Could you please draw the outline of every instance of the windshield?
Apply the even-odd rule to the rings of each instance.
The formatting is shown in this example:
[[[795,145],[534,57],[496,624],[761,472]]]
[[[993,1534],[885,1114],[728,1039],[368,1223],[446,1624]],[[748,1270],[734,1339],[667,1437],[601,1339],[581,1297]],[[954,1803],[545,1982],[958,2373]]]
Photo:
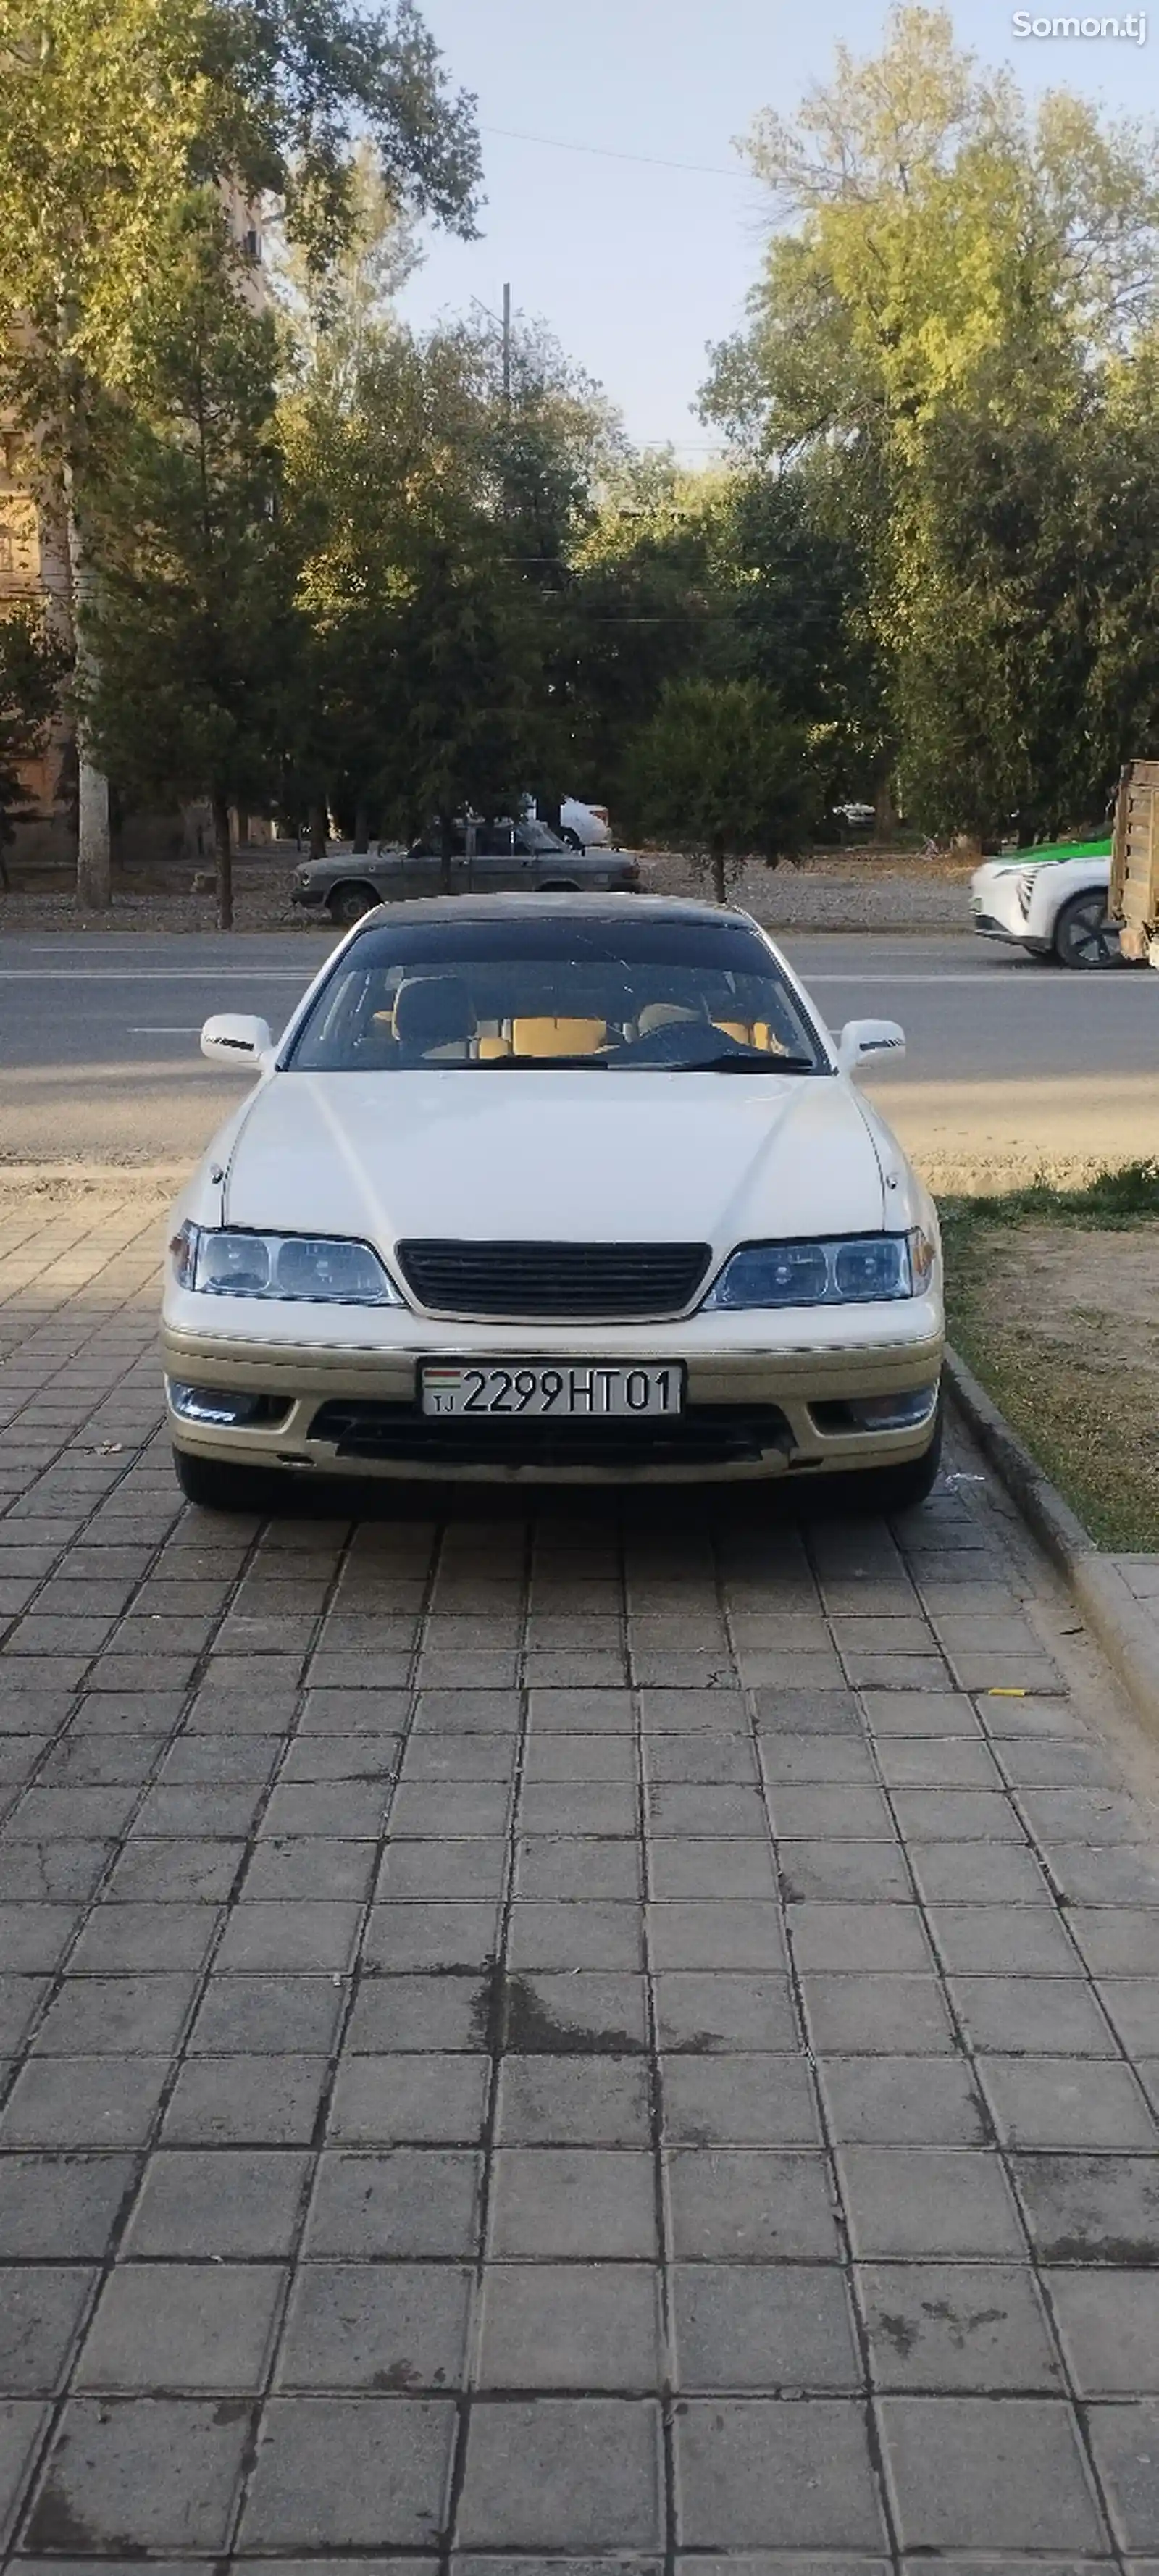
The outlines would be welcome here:
[[[566,851],[567,846],[555,832],[542,822],[530,820],[519,827],[521,841],[531,850],[546,853]]]
[[[313,1071],[400,1071],[426,1066],[494,1074],[555,1065],[589,1069],[829,1073],[831,1063],[812,1023],[761,936],[742,921],[554,914],[537,921],[518,913],[511,917],[380,925],[366,930],[342,953],[291,1045],[287,1067]]]

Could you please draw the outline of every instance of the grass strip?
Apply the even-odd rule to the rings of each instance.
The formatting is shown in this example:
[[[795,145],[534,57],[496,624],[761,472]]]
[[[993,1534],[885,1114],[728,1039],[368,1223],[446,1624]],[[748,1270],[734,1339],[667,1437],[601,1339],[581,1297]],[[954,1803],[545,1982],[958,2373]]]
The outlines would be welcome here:
[[[1083,1188],[1065,1192],[1043,1178],[999,1196],[947,1197],[939,1204],[945,1248],[949,1337],[1099,1545],[1120,1551],[1156,1552],[1159,1539],[1159,1164],[1142,1162],[1101,1172]],[[1020,1237],[1045,1227],[1085,1234],[1155,1234],[1155,1324],[1133,1334],[1116,1313],[1113,1290],[1102,1289],[1097,1307],[1085,1302],[1080,1290],[1065,1320],[1040,1324],[1020,1261]]]

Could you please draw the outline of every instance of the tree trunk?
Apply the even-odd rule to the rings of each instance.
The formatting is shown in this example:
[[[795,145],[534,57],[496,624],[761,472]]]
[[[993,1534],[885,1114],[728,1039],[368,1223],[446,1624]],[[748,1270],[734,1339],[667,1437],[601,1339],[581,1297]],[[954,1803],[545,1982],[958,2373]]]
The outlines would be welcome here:
[[[111,848],[108,781],[93,760],[86,745],[83,700],[96,681],[95,661],[85,636],[84,611],[92,589],[92,575],[74,504],[71,471],[66,474],[65,530],[71,597],[77,685],[83,708],[78,721],[78,820],[77,899],[83,909],[101,911],[111,905]]]
[[[875,812],[874,839],[877,844],[887,846],[894,840],[899,825],[891,778],[887,777],[878,782],[875,792]]]
[[[453,823],[451,816],[441,815],[439,819],[440,863],[440,892],[448,897],[452,892]]]
[[[362,855],[368,853],[369,837],[369,829],[367,808],[365,802],[360,802],[356,805],[352,849],[352,855]]]
[[[314,800],[309,808],[309,853],[311,858],[320,858],[326,855],[329,837],[327,809],[324,800]]]
[[[212,799],[212,816],[216,863],[217,913],[218,929],[225,931],[233,929],[233,868],[228,798],[224,795],[215,793]]]
[[[727,902],[725,859],[723,850],[715,847],[711,853],[711,870],[714,901],[720,906],[725,906]]]
[[[111,902],[111,847],[108,779],[89,759],[82,740],[78,745],[78,828],[77,901],[84,910],[94,911],[109,909]]]

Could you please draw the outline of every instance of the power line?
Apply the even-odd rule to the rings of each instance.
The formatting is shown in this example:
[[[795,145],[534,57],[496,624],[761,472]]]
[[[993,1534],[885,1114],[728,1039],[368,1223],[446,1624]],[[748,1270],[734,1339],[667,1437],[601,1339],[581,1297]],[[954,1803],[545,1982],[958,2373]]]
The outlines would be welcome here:
[[[695,164],[548,137],[484,124],[480,130],[484,133],[557,151],[611,159],[640,166],[657,167],[675,171],[723,177],[740,182],[747,176],[745,172],[722,165]]]

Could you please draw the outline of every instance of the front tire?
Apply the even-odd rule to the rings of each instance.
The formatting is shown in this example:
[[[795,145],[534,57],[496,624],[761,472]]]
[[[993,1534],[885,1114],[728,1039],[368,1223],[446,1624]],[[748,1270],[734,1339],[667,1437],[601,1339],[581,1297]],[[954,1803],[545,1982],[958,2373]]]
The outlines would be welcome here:
[[[1118,928],[1108,919],[1105,895],[1098,888],[1073,898],[1061,910],[1055,926],[1053,945],[1054,955],[1062,966],[1072,970],[1098,970],[1113,967],[1121,963]]]
[[[921,1456],[898,1465],[869,1471],[859,1482],[859,1489],[866,1488],[866,1500],[871,1510],[888,1515],[915,1508],[927,1500],[935,1485],[940,1469],[942,1452],[944,1400],[940,1395],[932,1440]]]
[[[362,884],[344,884],[334,889],[328,899],[327,910],[335,923],[345,926],[352,925],[377,906],[379,899],[373,888]]]
[[[569,849],[580,854],[584,853],[585,845],[580,835],[573,827],[563,826],[560,832],[560,837]]]
[[[222,1512],[249,1512],[269,1505],[271,1480],[259,1470],[213,1459],[174,1448],[172,1454],[177,1480],[184,1498],[203,1509]]]

